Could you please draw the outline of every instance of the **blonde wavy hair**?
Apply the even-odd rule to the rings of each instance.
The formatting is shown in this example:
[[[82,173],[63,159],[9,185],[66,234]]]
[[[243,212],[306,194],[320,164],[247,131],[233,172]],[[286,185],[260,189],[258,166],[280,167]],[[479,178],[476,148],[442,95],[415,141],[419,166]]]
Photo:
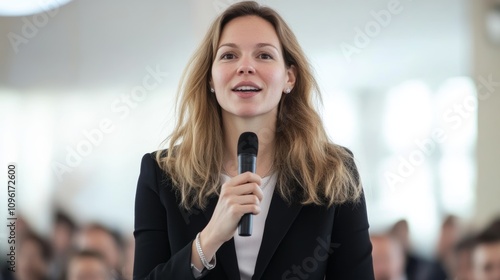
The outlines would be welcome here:
[[[172,134],[162,143],[169,149],[156,153],[157,162],[170,178],[180,197],[181,205],[188,209],[195,207],[204,208],[210,196],[219,194],[221,183],[220,173],[223,167],[223,134],[221,109],[214,94],[210,92],[211,69],[223,28],[232,19],[244,16],[258,16],[272,24],[281,43],[285,62],[287,67],[294,65],[296,70],[296,81],[292,92],[282,97],[279,103],[275,134],[275,150],[273,160],[274,171],[279,175],[276,189],[284,200],[288,202],[297,200],[304,204],[329,205],[337,204],[358,200],[362,191],[357,172],[351,153],[346,149],[331,142],[328,138],[320,118],[314,108],[313,101],[315,96],[320,99],[320,93],[309,63],[294,34],[279,14],[272,9],[251,1],[235,3],[216,18],[183,73],[178,90],[176,113],[178,114],[178,120]]]

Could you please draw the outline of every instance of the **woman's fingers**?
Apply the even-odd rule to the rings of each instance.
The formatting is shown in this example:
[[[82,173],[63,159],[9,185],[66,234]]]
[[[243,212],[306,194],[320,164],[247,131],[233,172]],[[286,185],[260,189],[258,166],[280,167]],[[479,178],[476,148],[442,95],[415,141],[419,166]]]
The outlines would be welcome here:
[[[252,194],[256,196],[261,201],[263,197],[263,193],[259,185],[255,183],[247,183],[242,185],[236,186],[232,186],[228,185],[223,187],[221,191],[221,197],[225,197],[240,196]]]
[[[240,174],[230,179],[227,183],[228,183],[233,186],[243,185],[243,184],[251,182],[256,183],[259,185],[261,185],[261,181],[262,181],[261,177],[255,173],[247,172]]]
[[[247,172],[242,174],[241,174],[232,178],[229,181],[222,185],[221,192],[221,196],[232,195],[240,195],[253,194],[257,196],[261,201],[263,197],[263,193],[260,187],[262,181],[261,177],[253,173]]]

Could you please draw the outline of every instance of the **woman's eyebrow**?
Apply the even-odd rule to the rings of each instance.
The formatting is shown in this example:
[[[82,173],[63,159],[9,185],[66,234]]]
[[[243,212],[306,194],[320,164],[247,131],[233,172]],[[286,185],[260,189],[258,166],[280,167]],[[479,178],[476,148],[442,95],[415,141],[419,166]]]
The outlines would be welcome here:
[[[259,48],[266,47],[271,47],[277,50],[278,52],[278,48],[272,44],[268,43],[259,43],[255,46]],[[239,47],[234,43],[224,43],[226,44],[222,44],[217,48],[219,49],[223,47],[228,47],[235,48]]]
[[[275,51],[279,51],[277,47],[272,44],[268,43],[260,43],[256,45],[258,46],[257,47],[261,48],[264,47],[271,47],[275,49],[277,50]]]
[[[223,47],[226,47],[237,48],[237,45],[233,43],[224,43],[226,44],[222,44],[217,48],[219,49]]]

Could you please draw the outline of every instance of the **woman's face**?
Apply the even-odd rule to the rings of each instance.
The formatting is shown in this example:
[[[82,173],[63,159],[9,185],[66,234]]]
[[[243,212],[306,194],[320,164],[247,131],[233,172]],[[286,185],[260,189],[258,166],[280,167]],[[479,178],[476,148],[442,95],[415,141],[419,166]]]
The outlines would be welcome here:
[[[273,26],[265,20],[256,16],[245,16],[236,18],[227,23],[222,32],[215,59],[212,66],[212,74],[211,87],[215,89],[216,98],[224,113],[239,117],[248,118],[268,115],[276,116],[278,104],[285,89],[292,88],[295,81],[295,70],[293,66],[286,68],[280,42]]]

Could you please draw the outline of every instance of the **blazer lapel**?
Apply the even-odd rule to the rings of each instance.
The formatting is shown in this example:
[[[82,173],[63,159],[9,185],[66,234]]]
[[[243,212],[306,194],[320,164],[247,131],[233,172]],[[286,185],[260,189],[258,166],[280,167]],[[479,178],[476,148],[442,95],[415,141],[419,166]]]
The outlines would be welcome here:
[[[258,255],[254,272],[252,279],[260,279],[263,273],[274,254],[278,246],[299,213],[302,207],[301,203],[293,203],[290,205],[282,199],[278,192],[274,192],[267,218],[266,219],[263,237],[260,249]]]
[[[217,258],[217,264],[222,266],[227,275],[227,279],[240,279],[240,275],[234,243],[234,239],[233,238],[223,244],[219,249],[216,254]],[[210,221],[216,205],[218,201],[218,197],[212,197],[209,202],[209,203],[203,213],[207,220],[207,224],[209,220]]]

